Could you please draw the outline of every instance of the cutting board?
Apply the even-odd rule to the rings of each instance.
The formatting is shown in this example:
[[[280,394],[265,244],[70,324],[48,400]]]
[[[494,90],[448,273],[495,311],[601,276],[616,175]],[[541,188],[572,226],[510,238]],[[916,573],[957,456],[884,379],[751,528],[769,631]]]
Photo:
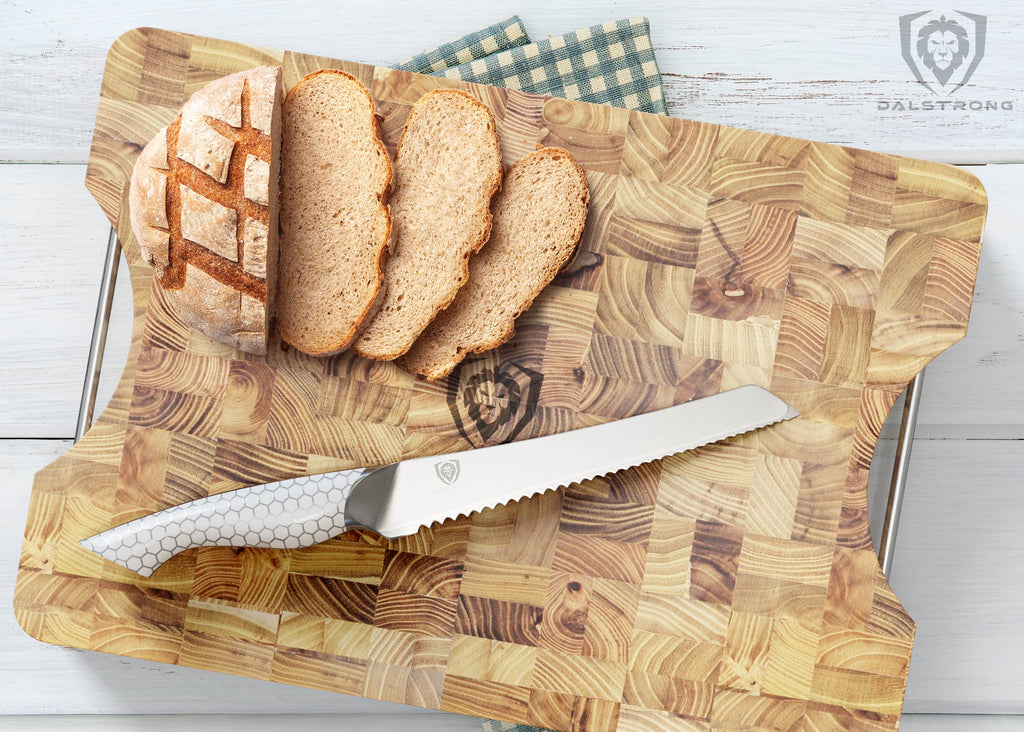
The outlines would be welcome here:
[[[16,591],[15,614],[25,630],[44,641],[562,730],[897,729],[915,628],[879,570],[868,527],[867,473],[882,422],[910,377],[966,333],[986,208],[984,188],[972,175],[948,166],[767,134],[581,103],[153,29],[135,29],[116,40],[107,59],[86,183],[121,237],[133,284],[135,315],[129,360],[113,400],[84,439],[35,477]],[[592,203],[579,253],[518,323],[516,337],[498,350],[470,359],[443,384],[420,382],[392,365],[353,357],[309,358],[274,344],[266,358],[236,352],[184,326],[154,286],[127,221],[128,178],[140,149],[194,91],[218,76],[260,64],[281,64],[287,87],[321,66],[344,69],[364,82],[377,101],[391,149],[414,101],[434,87],[462,87],[494,112],[507,165],[543,144],[566,147],[587,171]],[[800,418],[715,445],[422,530],[392,542],[358,529],[306,550],[205,548],[178,555],[147,581],[76,546],[79,539],[147,513],[242,485],[528,438],[625,417],[751,383],[765,386],[800,409]]]

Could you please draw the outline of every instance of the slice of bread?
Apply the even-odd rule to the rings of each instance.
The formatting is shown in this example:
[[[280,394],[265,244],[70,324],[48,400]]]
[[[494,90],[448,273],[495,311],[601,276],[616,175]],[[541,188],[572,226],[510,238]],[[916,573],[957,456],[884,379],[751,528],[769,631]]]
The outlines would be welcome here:
[[[429,92],[415,104],[406,123],[395,157],[396,188],[390,203],[397,233],[393,250],[385,265],[385,294],[380,309],[352,347],[359,355],[378,360],[392,360],[405,353],[438,312],[448,306],[468,276],[468,258],[487,241],[491,227],[490,201],[501,185],[501,155],[494,121],[489,108],[465,92],[446,89]]]
[[[196,91],[184,105],[181,114],[147,143],[134,166],[129,193],[130,222],[144,258],[152,267],[170,305],[185,324],[238,349],[259,354],[266,354],[269,324],[274,306],[278,235],[278,179],[281,133],[281,68],[263,66],[225,76]]]
[[[567,151],[557,148],[544,148],[528,155],[516,163],[507,174],[493,207],[493,226],[490,238],[480,253],[471,259],[468,283],[457,295],[451,305],[430,324],[399,363],[406,370],[435,381],[446,376],[469,354],[486,351],[508,341],[514,333],[514,320],[524,312],[574,253],[585,224],[589,194],[585,173]]]
[[[284,102],[281,197],[281,232],[277,303],[277,322],[283,340],[300,351],[314,355],[330,355],[348,347],[379,303],[384,256],[390,239],[391,219],[386,205],[392,177],[391,164],[380,134],[380,121],[369,93],[355,77],[337,70],[323,69],[304,77],[289,92]]]

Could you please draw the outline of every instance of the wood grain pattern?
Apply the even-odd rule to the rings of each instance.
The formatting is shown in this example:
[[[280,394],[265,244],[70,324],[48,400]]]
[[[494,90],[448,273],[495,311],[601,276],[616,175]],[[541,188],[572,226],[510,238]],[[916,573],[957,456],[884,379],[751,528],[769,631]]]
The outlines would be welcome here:
[[[84,441],[37,476],[16,596],[18,620],[46,640],[424,706],[573,730],[840,727],[867,720],[877,729],[897,728],[914,628],[880,574],[869,548],[863,460],[881,425],[880,415],[916,369],[964,335],[986,204],[974,179],[942,166],[785,138],[504,91],[145,28],[122,35],[108,60],[87,184],[123,237],[138,307],[132,354],[115,402]],[[490,105],[501,122],[504,156],[511,159],[539,143],[566,145],[593,178],[594,200],[580,255],[530,312],[517,337],[497,351],[466,362],[445,384],[428,386],[388,364],[369,364],[349,355],[319,360],[274,348],[264,359],[238,353],[186,328],[155,289],[126,225],[125,186],[137,150],[198,86],[217,76],[264,62],[280,57],[289,86],[307,69],[340,64],[368,83],[393,134],[420,93],[438,86],[460,86]],[[147,582],[76,547],[77,539],[179,500],[283,475],[355,466],[536,436],[671,405],[746,382],[802,396],[800,419],[639,469],[484,512],[392,542],[360,530],[301,552],[204,549],[180,555]]]

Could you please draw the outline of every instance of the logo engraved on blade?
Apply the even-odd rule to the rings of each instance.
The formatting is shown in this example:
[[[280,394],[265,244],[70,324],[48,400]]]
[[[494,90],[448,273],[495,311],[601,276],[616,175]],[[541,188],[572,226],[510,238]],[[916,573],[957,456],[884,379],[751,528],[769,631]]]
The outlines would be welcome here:
[[[460,472],[459,460],[445,460],[435,464],[435,470],[441,481],[448,485],[452,485],[458,479]]]

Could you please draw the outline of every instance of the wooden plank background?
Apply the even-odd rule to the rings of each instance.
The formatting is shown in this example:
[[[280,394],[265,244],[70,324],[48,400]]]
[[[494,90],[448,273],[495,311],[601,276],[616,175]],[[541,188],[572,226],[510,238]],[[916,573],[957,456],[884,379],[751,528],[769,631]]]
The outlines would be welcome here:
[[[534,39],[630,14],[647,14],[674,115],[947,161],[990,165],[972,168],[989,189],[990,213],[969,336],[930,366],[892,584],[919,625],[907,694],[905,729],[914,729],[913,714],[1022,714],[1024,706],[1019,680],[1024,673],[1024,624],[1019,623],[1024,554],[1017,535],[1024,513],[1017,491],[1024,466],[1024,388],[1019,379],[1024,340],[1024,248],[1016,241],[1024,223],[1019,199],[1024,177],[1024,163],[1024,67],[1019,62],[1024,10],[1009,0],[962,8],[990,16],[988,48],[966,98],[1014,100],[1014,114],[886,115],[877,111],[878,99],[923,97],[899,55],[897,15],[923,9],[903,2],[884,8],[849,2],[819,7],[809,2],[713,3],[596,3],[408,4],[262,3],[239,7],[150,3],[145,11],[128,2],[58,1],[42,5],[8,1],[0,4],[0,71],[5,79],[0,107],[0,307],[6,314],[0,365],[0,475],[7,490],[0,492],[0,604],[9,605],[32,473],[70,445],[107,233],[105,221],[82,184],[104,57],[110,42],[130,26],[150,25],[373,62],[394,60],[518,12]],[[371,717],[328,717],[343,728],[405,729],[412,719],[444,729],[478,729],[458,718],[342,696],[46,646],[24,636],[7,612],[0,616],[0,715],[83,714],[360,712]],[[118,293],[104,382],[109,391],[126,353],[129,298],[126,285]],[[872,486],[876,522],[883,508],[892,440],[881,444]],[[963,729],[1007,729],[1018,720],[989,717],[963,720]],[[939,729],[940,721],[929,717],[917,729]],[[312,715],[302,726],[314,730],[323,721]]]

